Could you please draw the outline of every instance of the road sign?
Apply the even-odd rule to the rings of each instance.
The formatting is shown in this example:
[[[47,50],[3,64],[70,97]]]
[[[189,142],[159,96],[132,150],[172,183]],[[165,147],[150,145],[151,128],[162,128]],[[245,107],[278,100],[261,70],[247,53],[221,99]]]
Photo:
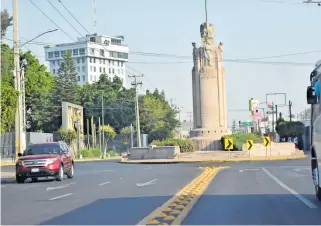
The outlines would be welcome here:
[[[247,150],[251,151],[252,149],[253,151],[253,147],[254,141],[252,140],[247,140],[246,144],[247,148]]]
[[[254,123],[252,122],[241,122],[241,127],[253,127],[254,125]]]
[[[225,139],[224,140],[224,149],[230,150],[233,149],[233,139],[231,138],[227,138]]]
[[[270,146],[271,140],[270,142],[270,137],[266,136],[265,138],[264,136],[263,143],[265,147],[266,147]]]

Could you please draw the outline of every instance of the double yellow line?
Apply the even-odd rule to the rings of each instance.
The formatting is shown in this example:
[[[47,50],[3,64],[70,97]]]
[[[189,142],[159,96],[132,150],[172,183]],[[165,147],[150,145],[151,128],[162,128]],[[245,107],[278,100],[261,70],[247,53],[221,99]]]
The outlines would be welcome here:
[[[164,204],[159,208],[154,211],[140,222],[139,221],[138,225],[180,225],[186,217],[191,210],[194,205],[205,191],[217,173],[221,170],[229,167],[214,167],[216,168],[209,167],[205,167],[203,173],[186,186],[173,197]]]

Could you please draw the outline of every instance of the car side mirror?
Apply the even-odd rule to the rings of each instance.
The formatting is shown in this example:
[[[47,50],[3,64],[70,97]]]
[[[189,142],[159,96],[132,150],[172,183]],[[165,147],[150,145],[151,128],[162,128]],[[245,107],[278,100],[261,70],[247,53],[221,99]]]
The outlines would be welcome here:
[[[310,82],[312,82],[313,78],[316,77],[318,72],[315,70],[311,72],[310,77]]]
[[[308,104],[313,105],[318,103],[318,99],[315,91],[313,87],[312,86],[308,86],[307,89],[307,100]]]
[[[22,153],[18,153],[18,157],[21,157],[22,155]]]

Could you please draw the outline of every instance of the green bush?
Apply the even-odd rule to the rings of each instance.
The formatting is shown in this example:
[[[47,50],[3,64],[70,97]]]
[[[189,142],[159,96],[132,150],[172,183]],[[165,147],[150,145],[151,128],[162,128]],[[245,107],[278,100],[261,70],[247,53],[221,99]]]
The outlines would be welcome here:
[[[82,157],[87,158],[100,157],[101,154],[99,149],[84,149],[82,150],[81,151]]]
[[[112,157],[117,156],[117,154],[115,150],[111,149],[109,149],[106,154],[107,154],[108,157]]]
[[[233,139],[234,149],[230,151],[233,151],[242,150],[242,145],[246,143],[247,140],[253,140],[255,144],[256,143],[262,143],[263,141],[263,137],[259,135],[253,134],[235,133],[236,134],[227,135],[222,137],[221,141],[222,143],[223,148],[224,146],[224,139],[228,138],[232,138]]]
[[[158,146],[179,146],[180,148],[180,152],[183,153],[187,152],[191,152],[195,151],[195,145],[193,141],[192,140],[184,139],[180,139],[168,138],[170,139],[161,140],[163,141],[155,140],[152,143],[152,144]]]

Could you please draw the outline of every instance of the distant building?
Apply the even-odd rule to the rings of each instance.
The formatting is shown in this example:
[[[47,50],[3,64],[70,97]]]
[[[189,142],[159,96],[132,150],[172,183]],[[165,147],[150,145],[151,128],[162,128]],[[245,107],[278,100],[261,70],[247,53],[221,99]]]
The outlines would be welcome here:
[[[49,45],[45,46],[45,58],[49,63],[50,72],[55,75],[57,75],[61,63],[66,52],[66,51],[70,51],[74,59],[75,59],[78,83],[80,85],[87,83],[91,84],[96,81],[98,81],[101,74],[105,73],[111,77],[118,76],[123,80],[123,85],[127,87],[126,62],[128,62],[128,56],[129,50],[128,46],[122,44],[124,37],[121,36],[113,37],[95,34],[91,34],[77,39],[77,42],[71,43],[66,43],[54,45]]]

